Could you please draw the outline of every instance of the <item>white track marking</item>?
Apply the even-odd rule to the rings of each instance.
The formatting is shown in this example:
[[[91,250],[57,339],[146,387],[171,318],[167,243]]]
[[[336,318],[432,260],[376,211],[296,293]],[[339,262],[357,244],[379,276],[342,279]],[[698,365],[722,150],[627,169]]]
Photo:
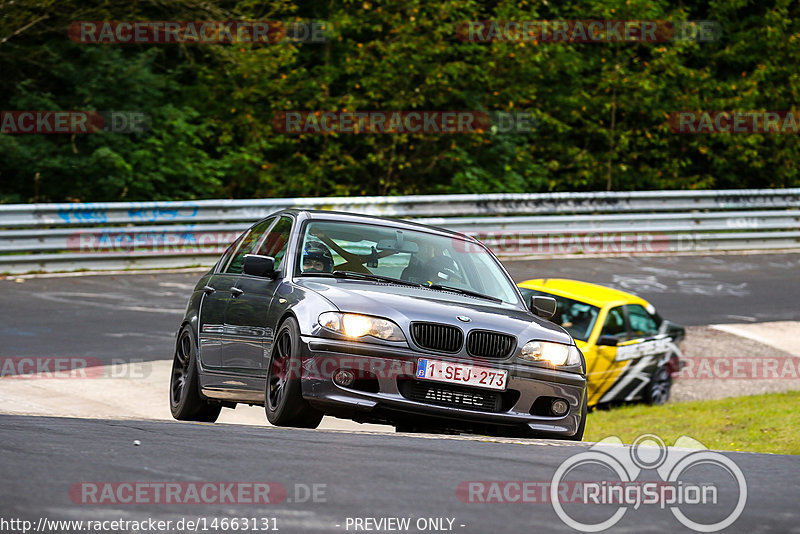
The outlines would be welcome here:
[[[739,324],[728,324],[710,325],[711,328],[749,339],[784,351],[796,357],[800,357],[800,322],[791,321]]]

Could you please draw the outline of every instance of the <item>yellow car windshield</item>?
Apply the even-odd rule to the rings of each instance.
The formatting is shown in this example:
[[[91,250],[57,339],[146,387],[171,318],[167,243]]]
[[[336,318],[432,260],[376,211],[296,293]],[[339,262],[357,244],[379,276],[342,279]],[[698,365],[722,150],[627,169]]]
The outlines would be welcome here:
[[[600,310],[595,306],[557,295],[540,291],[528,289],[520,287],[520,291],[528,302],[531,295],[535,295],[553,297],[557,302],[557,310],[551,321],[565,328],[576,340],[587,341],[591,333]]]

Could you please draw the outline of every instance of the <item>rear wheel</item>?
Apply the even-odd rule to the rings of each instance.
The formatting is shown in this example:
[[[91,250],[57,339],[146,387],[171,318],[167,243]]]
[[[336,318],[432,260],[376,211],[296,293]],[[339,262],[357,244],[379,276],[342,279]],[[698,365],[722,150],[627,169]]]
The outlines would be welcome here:
[[[644,401],[649,404],[654,405],[663,405],[668,401],[670,396],[672,379],[666,366],[661,366],[654,371],[649,384],[645,387],[644,394]]]
[[[173,417],[178,420],[210,422],[216,422],[222,407],[220,404],[209,403],[200,396],[199,387],[196,345],[190,327],[186,326],[181,329],[176,346],[172,369],[170,388],[170,407]]]
[[[272,425],[302,428],[317,428],[324,414],[314,409],[302,398],[300,368],[300,341],[298,324],[293,317],[289,317],[280,326],[274,342],[267,375],[265,398],[265,409],[268,420]]]

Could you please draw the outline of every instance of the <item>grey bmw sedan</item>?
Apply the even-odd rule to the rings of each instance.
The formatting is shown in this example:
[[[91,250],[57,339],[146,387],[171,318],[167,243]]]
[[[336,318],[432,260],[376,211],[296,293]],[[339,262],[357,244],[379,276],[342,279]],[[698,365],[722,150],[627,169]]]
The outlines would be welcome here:
[[[427,432],[469,432],[504,436],[582,439],[587,411],[585,361],[569,332],[547,320],[557,311],[555,299],[533,295],[527,303],[504,268],[488,248],[469,236],[406,221],[326,211],[284,210],[259,221],[241,235],[196,284],[177,335],[170,390],[170,408],[175,419],[215,422],[222,408],[235,408],[236,404],[264,405],[267,419],[274,425],[315,428],[325,415],[396,426],[397,430]]]

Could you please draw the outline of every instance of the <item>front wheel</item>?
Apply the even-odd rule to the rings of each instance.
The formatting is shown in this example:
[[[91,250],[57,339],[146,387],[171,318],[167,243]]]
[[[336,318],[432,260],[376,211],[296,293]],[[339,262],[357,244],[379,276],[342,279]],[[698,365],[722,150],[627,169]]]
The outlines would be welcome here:
[[[275,338],[267,374],[265,397],[265,409],[268,420],[272,425],[301,428],[316,428],[320,423],[323,416],[322,412],[314,409],[302,398],[300,368],[300,344],[299,327],[294,317],[289,317],[281,325]]]
[[[222,406],[218,404],[211,404],[200,397],[199,389],[196,343],[189,327],[185,326],[181,329],[176,346],[172,368],[170,388],[170,407],[173,417],[178,420],[208,422],[215,422],[219,416]]]

